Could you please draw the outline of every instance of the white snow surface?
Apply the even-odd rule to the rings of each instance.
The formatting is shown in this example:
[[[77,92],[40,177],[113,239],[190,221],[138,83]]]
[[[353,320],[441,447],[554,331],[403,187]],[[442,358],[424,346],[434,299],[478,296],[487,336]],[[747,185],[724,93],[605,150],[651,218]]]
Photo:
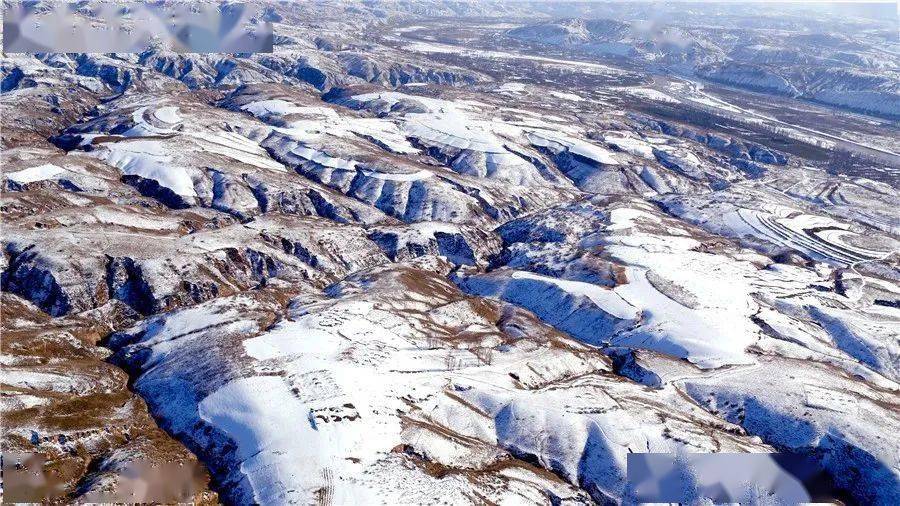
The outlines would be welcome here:
[[[182,120],[177,107],[171,106],[164,107],[150,111],[151,106],[143,106],[133,111],[131,117],[132,123],[132,127],[123,134],[125,137],[138,137],[161,136],[169,135],[175,132],[172,128]]]
[[[173,158],[170,151],[163,142],[154,140],[127,140],[110,143],[104,143],[101,148],[95,151],[96,155],[108,163],[120,169],[123,173],[157,181],[161,185],[171,190],[178,195],[192,197],[196,196],[193,181],[187,169],[173,165]]]
[[[36,166],[5,174],[7,178],[18,183],[23,184],[52,179],[66,171],[65,169],[53,164],[43,164],[45,165]]]
[[[532,129],[527,131],[526,136],[533,145],[544,147],[549,146],[558,148],[563,148],[573,153],[606,165],[619,165],[619,163],[610,151],[594,144],[580,139],[569,136],[557,131]]]
[[[378,179],[396,181],[417,181],[433,177],[434,173],[425,169],[410,173],[392,173],[380,172],[364,169],[360,171],[367,176]]]
[[[310,112],[309,108],[298,106],[288,101],[280,99],[270,99],[272,100],[255,101],[244,105],[240,108],[249,112],[255,116],[262,116],[270,114],[279,115],[284,115],[296,113]]]
[[[598,307],[617,318],[624,319],[636,319],[639,315],[637,308],[626,300],[618,291],[605,288],[590,283],[559,279],[540,275],[525,271],[516,271],[511,274],[513,279],[531,279],[553,284],[567,293],[577,296],[587,297]]]
[[[642,98],[662,102],[676,104],[681,103],[681,101],[665,93],[655,89],[649,88],[638,88],[630,87],[623,90],[627,93]]]
[[[167,106],[155,110],[154,115],[157,119],[166,123],[173,124],[181,123],[182,119],[178,107],[174,106]]]
[[[282,164],[272,159],[265,150],[259,144],[244,136],[234,132],[221,131],[223,132],[204,132],[200,134],[192,134],[205,151],[221,155],[242,163],[254,166],[258,168],[284,172],[289,171]]]
[[[629,136],[613,134],[603,135],[604,142],[610,145],[618,148],[625,152],[650,160],[654,159],[653,149],[650,144],[640,139]]]
[[[572,101],[576,102],[580,102],[586,100],[581,96],[574,93],[554,91],[550,91],[550,94],[555,97],[560,99]]]
[[[297,402],[289,387],[281,378],[274,376],[258,376],[239,379],[225,385],[204,399],[198,406],[199,417],[223,431],[237,444],[238,458],[242,461],[240,472],[244,474],[253,492],[253,499],[260,504],[275,504],[306,500],[320,482],[323,459],[340,465],[350,435],[316,430],[310,426],[307,407]],[[370,503],[375,499],[368,490],[348,481],[335,489],[334,500],[338,503]],[[358,444],[372,444],[374,439],[357,438],[352,442]]]

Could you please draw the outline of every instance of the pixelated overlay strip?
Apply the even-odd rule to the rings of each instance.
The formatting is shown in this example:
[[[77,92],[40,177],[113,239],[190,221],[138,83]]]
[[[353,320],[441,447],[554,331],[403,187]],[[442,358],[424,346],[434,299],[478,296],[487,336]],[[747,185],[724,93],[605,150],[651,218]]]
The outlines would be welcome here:
[[[142,504],[146,503],[187,504],[206,486],[204,466],[196,461],[153,462],[139,458],[116,460],[102,470],[109,473],[114,473],[116,486],[109,488],[103,487],[91,488],[81,499],[88,503]],[[0,475],[3,479],[3,504],[28,503],[59,504],[66,495],[66,478],[50,470],[54,466],[46,454],[38,453],[4,451],[0,456]]]
[[[183,53],[271,53],[273,46],[273,30],[271,21],[260,5],[215,1],[195,1],[171,3],[153,2],[117,2],[99,1],[70,3],[66,2],[29,1],[25,2],[3,2],[3,49],[5,53],[45,53],[49,52],[82,53],[137,53],[152,49]]]
[[[668,503],[691,504],[702,498],[709,498],[716,504],[785,504],[830,503],[841,496],[820,462],[811,455],[786,453],[687,453],[683,454],[661,453],[628,453],[627,458],[627,481],[630,492],[638,503]]]

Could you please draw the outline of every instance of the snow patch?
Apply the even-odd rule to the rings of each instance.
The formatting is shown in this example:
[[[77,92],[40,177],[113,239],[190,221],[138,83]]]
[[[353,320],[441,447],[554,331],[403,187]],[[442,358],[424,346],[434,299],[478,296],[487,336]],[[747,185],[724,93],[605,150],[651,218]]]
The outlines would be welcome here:
[[[32,167],[6,174],[7,178],[17,183],[24,184],[51,179],[67,171],[56,165],[51,164],[39,165],[41,166]]]

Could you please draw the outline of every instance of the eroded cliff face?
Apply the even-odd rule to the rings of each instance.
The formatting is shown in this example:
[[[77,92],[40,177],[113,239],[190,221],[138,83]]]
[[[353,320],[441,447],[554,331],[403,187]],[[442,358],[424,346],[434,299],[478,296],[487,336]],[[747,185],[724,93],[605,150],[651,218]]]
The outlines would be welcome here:
[[[63,504],[73,501],[189,501],[201,504],[217,504],[217,494],[209,489],[209,476],[203,464],[181,444],[158,427],[142,398],[130,390],[128,373],[108,362],[109,352],[99,341],[112,329],[134,318],[125,315],[129,309],[114,304],[68,316],[53,317],[15,294],[3,293],[3,387],[5,500],[21,502],[35,502],[49,496],[48,502]]]

